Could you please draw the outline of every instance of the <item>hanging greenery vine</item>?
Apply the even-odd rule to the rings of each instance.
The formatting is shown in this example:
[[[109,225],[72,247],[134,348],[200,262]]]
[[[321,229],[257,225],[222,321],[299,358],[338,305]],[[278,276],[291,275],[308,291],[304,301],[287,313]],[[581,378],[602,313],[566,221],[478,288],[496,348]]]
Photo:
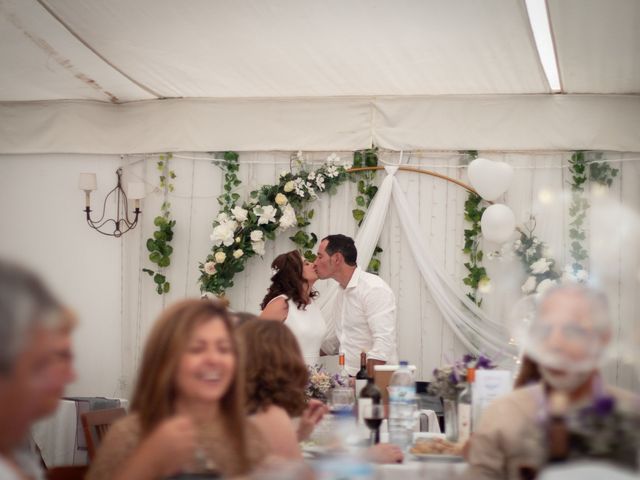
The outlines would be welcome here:
[[[356,220],[358,227],[362,224],[365,214],[377,192],[378,188],[375,183],[377,175],[377,170],[369,171],[353,172],[352,174],[357,183],[356,207],[352,211],[353,218]],[[373,148],[360,151],[355,151],[353,155],[353,168],[370,167],[374,167],[378,165],[378,148],[374,146]],[[367,268],[368,272],[378,275],[381,265],[379,254],[384,250],[377,244]]]
[[[482,198],[477,194],[469,192],[464,205],[464,217],[466,221],[470,223],[470,227],[464,230],[464,246],[462,252],[469,256],[469,261],[464,263],[464,265],[468,272],[467,276],[462,280],[464,284],[470,287],[471,291],[467,293],[467,297],[480,307],[482,300],[479,296],[478,291],[482,285],[489,282],[486,270],[482,263],[484,255],[481,249],[479,240],[481,233],[481,227],[480,222],[486,207],[481,206]],[[467,163],[478,157],[478,152],[474,150],[466,151],[466,161]]]
[[[572,175],[571,182],[571,203],[569,209],[570,220],[569,224],[570,254],[573,260],[572,265],[574,272],[585,270],[588,257],[588,252],[584,245],[586,238],[585,221],[590,204],[585,193],[585,188],[587,180],[597,183],[603,186],[610,187],[619,170],[611,167],[607,162],[602,162],[602,152],[592,152],[589,156],[583,151],[575,151],[569,161],[569,170]]]
[[[277,233],[294,227],[305,228],[314,214],[308,207],[323,192],[334,193],[337,187],[349,178],[344,165],[337,164],[331,155],[326,163],[317,169],[309,171],[303,166],[299,173],[284,172],[280,175],[278,183],[264,186],[252,192],[249,199],[238,205],[239,195],[232,191],[241,184],[236,174],[238,167],[238,155],[234,152],[226,152],[223,161],[217,163],[225,173],[224,193],[218,199],[221,206],[220,212],[214,221],[211,237],[213,244],[212,250],[204,261],[199,264],[200,276],[199,280],[201,291],[223,296],[226,290],[234,285],[233,279],[235,274],[244,270],[247,260],[256,255],[264,256],[266,240],[274,240]],[[314,233],[309,235],[301,229],[291,239],[304,250],[306,257],[317,239]]]
[[[168,193],[174,191],[174,186],[172,182],[176,177],[175,172],[168,167],[173,154],[169,153],[160,155],[157,168],[160,173],[160,186],[164,195],[164,200],[161,206],[161,213],[154,220],[154,224],[156,228],[152,235],[152,238],[147,239],[146,248],[150,252],[148,257],[151,262],[157,265],[156,271],[143,267],[143,271],[151,275],[156,286],[156,292],[160,295],[170,292],[170,283],[166,277],[166,269],[170,264],[171,255],[173,252],[173,248],[170,244],[173,238],[173,229],[176,223],[171,217],[171,205],[168,199]]]

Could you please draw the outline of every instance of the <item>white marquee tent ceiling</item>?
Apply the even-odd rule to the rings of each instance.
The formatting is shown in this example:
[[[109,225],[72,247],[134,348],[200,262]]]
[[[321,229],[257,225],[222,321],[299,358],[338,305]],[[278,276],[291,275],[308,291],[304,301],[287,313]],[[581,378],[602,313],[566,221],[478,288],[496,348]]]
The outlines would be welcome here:
[[[640,144],[640,4],[638,0],[547,0],[564,95],[552,95],[540,63],[523,0],[324,0],[189,0],[0,0],[0,153],[67,151],[125,152],[194,149],[358,148],[373,142],[389,148],[553,148],[592,147],[633,150]],[[187,139],[171,134],[195,116],[207,130],[190,132]],[[267,128],[263,139],[251,140],[230,130],[242,128]],[[85,126],[84,139],[72,139],[56,123]],[[275,130],[285,128],[299,143],[291,145]],[[564,133],[555,122],[574,123],[574,134]],[[438,133],[438,122],[446,124],[446,132]],[[138,139],[155,131],[158,138]],[[323,113],[304,114],[318,108],[328,110]],[[538,138],[527,140],[525,132],[533,132]],[[414,117],[412,124],[403,124],[405,117]],[[391,129],[402,133],[402,137],[388,134]],[[268,127],[251,117],[260,116]],[[425,139],[424,131],[436,132]]]

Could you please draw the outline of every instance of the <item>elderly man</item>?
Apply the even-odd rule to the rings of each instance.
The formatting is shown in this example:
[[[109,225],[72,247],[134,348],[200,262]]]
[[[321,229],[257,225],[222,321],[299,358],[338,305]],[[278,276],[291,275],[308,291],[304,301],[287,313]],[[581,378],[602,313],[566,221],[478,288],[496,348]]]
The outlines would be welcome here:
[[[638,411],[638,399],[629,393],[604,385],[598,367],[611,336],[611,326],[607,310],[606,298],[601,294],[584,286],[572,285],[558,287],[550,291],[542,298],[524,341],[525,353],[538,364],[542,380],[534,385],[518,389],[498,399],[485,410],[478,427],[471,440],[468,459],[470,465],[465,478],[474,479],[525,479],[543,468],[553,457],[554,442],[550,434],[554,419],[561,417],[566,424],[566,430],[571,431],[587,414],[607,404],[605,415]],[[571,457],[573,452],[566,450],[566,455]]]
[[[63,311],[60,305],[40,281],[32,274],[18,267],[0,261],[0,406],[0,478],[8,480],[23,478],[43,479],[38,461],[31,456],[26,447],[26,442],[31,424],[37,419],[53,411],[64,384],[69,378],[69,369],[61,364],[56,357],[67,348],[60,328]]]
[[[328,235],[321,241],[314,264],[317,275],[321,279],[331,278],[340,284],[341,292],[339,300],[339,309],[335,319],[335,332],[324,341],[322,349],[326,354],[337,353],[338,348],[345,353],[345,368],[352,377],[359,371],[361,351],[366,353],[369,375],[373,374],[373,364],[397,363],[396,340],[396,308],[395,297],[390,287],[379,277],[364,271],[356,266],[357,252],[353,239],[344,235]]]

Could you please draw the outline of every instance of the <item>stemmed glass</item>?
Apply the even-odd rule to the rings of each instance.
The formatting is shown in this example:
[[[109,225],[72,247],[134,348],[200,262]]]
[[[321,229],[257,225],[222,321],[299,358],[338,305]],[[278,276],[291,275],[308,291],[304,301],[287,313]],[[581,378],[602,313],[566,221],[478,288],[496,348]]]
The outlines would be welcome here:
[[[380,443],[380,426],[385,416],[385,412],[384,405],[380,404],[363,405],[363,418],[366,425],[371,431],[371,446]]]

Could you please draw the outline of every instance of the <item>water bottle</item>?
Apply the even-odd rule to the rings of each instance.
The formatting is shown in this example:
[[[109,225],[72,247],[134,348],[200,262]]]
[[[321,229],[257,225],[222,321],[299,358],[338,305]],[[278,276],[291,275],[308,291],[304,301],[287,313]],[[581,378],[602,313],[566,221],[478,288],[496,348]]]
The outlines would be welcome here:
[[[389,417],[388,421],[389,429],[389,441],[404,450],[409,447],[412,442],[413,429],[416,418],[415,414],[417,409],[415,384],[412,373],[408,367],[408,362],[400,361],[400,367],[392,374],[389,385]]]
[[[362,447],[362,437],[357,427],[355,416],[350,411],[338,411],[332,418],[334,424],[332,429],[333,439],[333,452],[312,463],[316,480],[370,480],[374,478],[374,468],[364,457],[364,451]]]

